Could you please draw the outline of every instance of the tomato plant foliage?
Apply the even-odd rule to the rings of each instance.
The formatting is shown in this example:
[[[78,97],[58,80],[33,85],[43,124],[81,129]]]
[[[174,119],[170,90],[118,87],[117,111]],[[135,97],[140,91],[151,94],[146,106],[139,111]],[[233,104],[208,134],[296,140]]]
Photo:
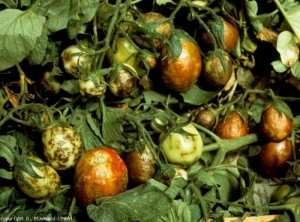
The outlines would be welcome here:
[[[252,215],[278,213],[283,215],[281,220],[292,221],[299,216],[299,200],[289,204],[269,204],[270,197],[268,184],[287,184],[296,188],[288,196],[299,196],[299,139],[300,113],[298,104],[300,96],[299,60],[300,25],[299,21],[300,3],[294,0],[281,1],[217,0],[208,1],[136,0],[83,0],[79,1],[65,0],[0,0],[0,215],[4,218],[28,217],[51,218],[59,222],[63,218],[69,221],[117,221],[191,222],[212,220],[221,221],[226,217],[237,216],[243,218]],[[122,158],[133,151],[138,151],[142,156],[145,147],[149,148],[154,173],[149,180],[137,185],[129,179],[128,190],[114,196],[100,197],[84,208],[76,202],[72,183],[74,166],[66,170],[57,170],[60,180],[52,195],[44,199],[34,199],[17,186],[18,179],[26,179],[25,184],[32,188],[30,181],[41,179],[39,170],[49,168],[52,162],[67,161],[75,152],[61,156],[56,151],[48,162],[43,149],[42,133],[54,125],[73,129],[82,141],[82,154],[89,150],[106,147],[112,149]],[[292,144],[293,154],[279,175],[274,171],[269,178],[256,164],[263,145],[270,142],[259,127],[264,120],[269,132],[277,128],[276,136],[282,137],[282,128],[275,119],[282,120],[282,115],[288,116],[289,131],[285,138]],[[169,158],[173,154],[165,153],[167,147],[160,138],[161,132],[176,149],[180,144],[175,141],[174,134],[184,141],[196,135],[183,129],[192,124],[201,140],[201,151],[195,160],[188,164],[182,162],[185,153],[181,152],[174,160]],[[220,58],[220,63],[212,64],[212,70],[222,70],[225,63],[222,53],[233,63],[229,81],[218,88],[209,84],[203,72],[202,62],[211,56]],[[216,126],[235,110],[249,125],[249,133],[230,139],[221,138]],[[195,116],[201,110],[210,111],[214,116],[214,125],[208,128],[197,123]],[[72,133],[63,134],[63,130],[53,146],[57,149],[66,146],[65,141],[73,141]],[[278,115],[265,116],[264,112],[272,104]],[[41,159],[42,163],[26,163],[28,156]],[[168,74],[167,83],[163,75],[172,62],[176,63]],[[120,70],[127,71],[127,80],[119,76]],[[241,131],[240,122],[233,121],[237,132]],[[221,134],[227,134],[232,127],[227,124]],[[259,185],[263,186],[264,194],[258,198],[256,194],[261,192]],[[64,62],[71,58],[74,62],[65,67]],[[196,140],[190,139],[191,147],[195,147]],[[197,77],[188,75],[197,69]],[[224,20],[233,22],[229,27]],[[63,53],[67,48],[76,50]],[[185,82],[192,83],[183,88]],[[188,150],[194,155],[192,148]]]

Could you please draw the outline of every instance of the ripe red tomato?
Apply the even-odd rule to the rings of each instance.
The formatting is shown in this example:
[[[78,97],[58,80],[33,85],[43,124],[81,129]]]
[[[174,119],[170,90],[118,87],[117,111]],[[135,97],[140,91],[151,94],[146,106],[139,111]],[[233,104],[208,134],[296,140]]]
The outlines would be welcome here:
[[[244,121],[243,119],[237,112],[233,111],[234,112],[230,112],[226,118],[222,118],[219,120],[217,125],[215,129],[215,132],[220,138],[225,139],[231,139],[240,137],[245,136],[249,133],[248,120]]]
[[[127,190],[128,186],[128,175],[127,168],[124,162],[121,158],[113,149],[109,148],[96,148],[91,150],[86,151],[80,158],[78,162],[75,167],[74,178],[74,191],[77,201],[81,204],[85,206],[94,203],[95,199],[106,196],[111,196],[116,195]]]
[[[263,172],[269,176],[280,176],[288,166],[288,165],[287,161],[291,160],[293,152],[292,143],[290,140],[284,140],[280,142],[269,142],[263,145],[262,145],[260,154],[259,152],[258,158],[263,171]]]
[[[162,58],[161,63],[161,70],[162,78],[166,86],[172,90],[180,92],[186,91],[190,89],[197,81],[201,73],[202,65],[202,59],[200,49],[195,41],[186,32],[177,29],[174,35],[170,36],[170,42],[173,42],[172,47],[173,45],[174,50],[172,51],[176,51],[175,48],[181,43],[181,51],[179,55],[176,59],[172,61],[173,55],[169,55],[165,58],[167,51],[167,46],[163,46],[161,53]]]

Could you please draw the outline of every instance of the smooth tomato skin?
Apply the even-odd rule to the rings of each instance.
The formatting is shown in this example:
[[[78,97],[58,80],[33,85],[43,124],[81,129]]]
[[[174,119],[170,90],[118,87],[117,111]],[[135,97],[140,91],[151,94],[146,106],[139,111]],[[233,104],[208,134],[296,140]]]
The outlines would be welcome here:
[[[236,112],[232,111],[226,118],[227,119],[222,118],[219,120],[217,125],[215,129],[215,132],[220,138],[225,139],[231,139],[240,137],[245,136],[249,133],[248,120],[244,121],[242,117]]]
[[[261,151],[258,156],[259,161],[262,168],[263,172],[269,176],[280,176],[283,172],[288,166],[288,165],[287,161],[291,160],[293,153],[292,142],[289,140],[284,140],[280,142],[269,142],[263,145]]]
[[[116,195],[127,190],[128,186],[128,175],[127,168],[124,162],[121,158],[113,149],[109,148],[97,148],[90,150],[86,151],[80,158],[75,167],[73,184],[74,182],[74,190],[75,196],[77,200],[81,205],[86,206],[93,203],[97,198]]]
[[[197,81],[201,73],[202,65],[202,59],[200,49],[196,43],[191,42],[181,39],[182,49],[181,53],[178,58],[171,62],[169,60],[173,57],[170,55],[166,58],[164,58],[167,52],[166,46],[163,47],[161,53],[162,58],[161,63],[161,70],[162,78],[164,82],[167,87],[174,91],[183,92],[189,90]]]
[[[274,106],[270,105],[267,109],[264,110],[261,116],[260,124],[259,125],[260,131],[262,135],[267,141],[278,142],[282,141],[289,137],[291,135],[293,128],[293,123],[292,119],[288,117],[283,113],[279,113],[274,107]]]

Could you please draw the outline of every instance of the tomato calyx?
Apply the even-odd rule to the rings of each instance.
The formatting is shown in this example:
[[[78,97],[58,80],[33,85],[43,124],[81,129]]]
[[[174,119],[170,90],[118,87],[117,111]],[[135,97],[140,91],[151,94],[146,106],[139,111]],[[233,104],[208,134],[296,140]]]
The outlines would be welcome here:
[[[15,167],[15,174],[29,187],[33,190],[34,190],[32,186],[29,181],[28,181],[24,175],[24,173],[26,173],[31,177],[37,179],[41,179],[45,178],[36,173],[36,172],[33,168],[33,167],[37,167],[35,168],[43,167],[49,164],[47,163],[41,163],[27,157],[22,157],[16,162]]]

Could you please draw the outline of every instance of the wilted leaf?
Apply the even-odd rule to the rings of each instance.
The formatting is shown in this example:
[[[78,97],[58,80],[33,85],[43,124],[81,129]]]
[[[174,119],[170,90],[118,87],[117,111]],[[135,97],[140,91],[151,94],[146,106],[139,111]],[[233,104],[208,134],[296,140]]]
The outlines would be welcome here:
[[[241,66],[238,66],[236,74],[239,87],[240,86],[244,89],[249,89],[253,88],[253,84],[255,80],[255,78],[253,74],[250,69],[245,68]]]
[[[294,63],[298,60],[299,56],[299,48],[297,44],[296,43],[295,35],[288,31],[284,31],[279,34],[276,47],[279,53],[280,53],[280,57],[283,64],[288,67],[292,67]]]
[[[261,32],[256,35],[256,36],[259,40],[264,41],[270,43],[275,47],[276,47],[278,35],[279,34],[274,31],[270,29],[268,29],[264,27]]]
[[[42,34],[43,26],[45,22],[45,18],[42,16],[38,16],[29,10],[24,12],[16,9],[7,9],[0,12],[0,46],[1,44],[0,53],[0,71],[11,67],[20,62],[33,50],[36,45],[37,40]]]
[[[127,191],[118,195],[105,198],[100,198],[99,201],[97,199],[98,206],[94,205],[87,205],[87,212],[90,218],[96,222],[100,222],[107,221],[111,222],[130,221],[134,221],[153,222],[157,218],[167,213],[172,205],[172,200],[166,195],[162,192],[153,188],[141,186]]]
[[[258,7],[258,5],[256,1],[254,1],[246,0],[245,3],[246,12],[251,24],[254,28],[257,33],[260,33],[262,31],[263,27],[263,25],[261,21],[257,19]]]

